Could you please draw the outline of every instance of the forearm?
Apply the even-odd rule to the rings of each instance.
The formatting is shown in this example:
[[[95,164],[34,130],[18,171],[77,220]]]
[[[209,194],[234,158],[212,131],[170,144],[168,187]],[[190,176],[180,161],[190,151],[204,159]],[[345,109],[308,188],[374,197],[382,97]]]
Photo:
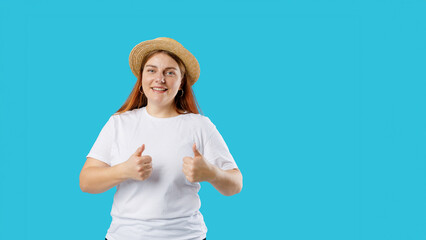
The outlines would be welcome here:
[[[125,176],[124,171],[121,164],[110,167],[88,167],[82,170],[80,177],[80,187],[83,192],[91,193],[95,194],[104,192],[112,188],[127,179]]]
[[[242,189],[242,176],[241,172],[237,169],[225,170],[223,170],[213,165],[213,166],[215,173],[215,177],[213,180],[209,181],[220,193],[226,196],[230,196],[239,193]]]

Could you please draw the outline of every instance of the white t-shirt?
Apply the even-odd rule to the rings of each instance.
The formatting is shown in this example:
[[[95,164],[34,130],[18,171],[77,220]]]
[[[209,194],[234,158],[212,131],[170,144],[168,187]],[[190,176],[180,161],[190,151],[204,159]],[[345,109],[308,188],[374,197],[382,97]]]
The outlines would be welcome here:
[[[197,240],[205,238],[207,230],[202,215],[199,211],[201,205],[198,193],[200,187],[200,183],[192,183],[187,180],[182,172],[183,158],[187,156],[194,157],[192,146],[195,142],[197,148],[206,160],[224,170],[238,168],[222,137],[208,117],[191,113],[168,118],[159,118],[149,115],[145,107],[116,115],[112,115],[101,131],[92,148],[87,156],[104,162],[112,166],[127,161],[137,148],[145,144],[145,149],[142,155],[151,155],[153,172],[149,178],[143,181],[127,180],[119,184],[116,191],[111,212],[112,221],[105,238],[109,240],[141,240],[145,239],[160,240],[172,239],[177,240]]]

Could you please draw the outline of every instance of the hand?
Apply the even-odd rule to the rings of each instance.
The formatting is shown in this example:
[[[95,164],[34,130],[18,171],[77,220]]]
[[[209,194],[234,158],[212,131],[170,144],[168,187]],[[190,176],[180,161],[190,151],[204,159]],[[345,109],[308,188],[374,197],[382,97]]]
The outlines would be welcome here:
[[[144,151],[145,147],[144,143],[142,146],[137,149],[135,153],[131,155],[129,159],[125,162],[123,164],[125,175],[128,178],[141,181],[145,180],[151,176],[152,170],[152,160],[151,156],[147,155],[142,156],[142,152]]]
[[[200,182],[205,181],[209,182],[213,181],[216,177],[216,167],[212,164],[208,163],[202,155],[198,151],[195,142],[193,146],[194,157],[183,157],[183,168],[182,170],[187,180],[191,182]]]

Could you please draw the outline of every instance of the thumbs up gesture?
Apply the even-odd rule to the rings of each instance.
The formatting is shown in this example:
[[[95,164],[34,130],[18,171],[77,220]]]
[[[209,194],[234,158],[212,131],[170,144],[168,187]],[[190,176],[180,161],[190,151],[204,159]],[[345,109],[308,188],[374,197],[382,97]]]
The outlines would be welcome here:
[[[195,142],[193,146],[194,157],[184,157],[183,160],[183,168],[182,170],[187,180],[191,182],[200,182],[205,181],[209,182],[215,179],[216,175],[216,169],[214,165],[207,162],[204,157],[200,154],[196,147],[196,146]]]
[[[142,146],[137,149],[135,153],[133,153],[127,161],[123,163],[123,164],[125,175],[128,178],[141,181],[145,180],[151,176],[152,170],[152,160],[151,156],[147,155],[142,156],[142,154],[145,149],[145,145],[143,144]]]

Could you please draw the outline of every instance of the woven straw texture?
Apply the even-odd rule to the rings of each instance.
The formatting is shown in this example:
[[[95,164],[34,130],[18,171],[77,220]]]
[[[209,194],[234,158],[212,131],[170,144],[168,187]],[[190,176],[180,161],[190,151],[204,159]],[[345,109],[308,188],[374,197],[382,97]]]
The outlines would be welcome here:
[[[153,50],[160,49],[169,51],[177,55],[183,62],[186,68],[187,73],[190,77],[190,82],[188,82],[191,86],[198,80],[200,73],[200,69],[199,64],[197,60],[188,50],[183,47],[180,43],[173,39],[165,37],[160,37],[155,39],[142,42],[136,45],[132,50],[129,56],[129,64],[133,73],[137,78],[140,74],[141,66],[143,58],[145,57],[147,53]]]

